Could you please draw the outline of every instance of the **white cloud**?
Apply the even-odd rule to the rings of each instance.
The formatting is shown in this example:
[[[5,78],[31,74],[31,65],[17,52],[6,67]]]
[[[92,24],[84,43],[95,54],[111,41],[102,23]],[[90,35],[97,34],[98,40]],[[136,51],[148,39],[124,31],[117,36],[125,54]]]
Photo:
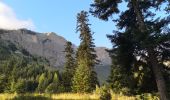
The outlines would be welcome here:
[[[24,20],[19,19],[17,18],[15,13],[9,6],[5,4],[1,1],[0,2],[0,28],[5,29],[19,29],[21,28],[34,29],[34,25],[32,21],[30,19]]]

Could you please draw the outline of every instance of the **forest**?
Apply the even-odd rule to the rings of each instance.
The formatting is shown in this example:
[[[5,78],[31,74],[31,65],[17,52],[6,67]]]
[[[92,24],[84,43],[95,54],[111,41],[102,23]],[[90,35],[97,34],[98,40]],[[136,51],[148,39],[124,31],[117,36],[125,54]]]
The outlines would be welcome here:
[[[11,99],[16,100],[41,100],[56,99],[60,96],[70,97],[66,99],[75,99],[81,97],[82,100],[86,99],[107,100],[170,100],[170,13],[170,0],[94,0],[90,6],[89,11],[84,11],[84,10],[77,14],[77,22],[76,31],[79,35],[80,43],[75,53],[72,43],[68,41],[65,45],[65,62],[63,71],[59,71],[50,65],[47,59],[33,55],[19,45],[15,45],[9,41],[5,41],[0,38],[0,97],[8,97],[12,96]],[[116,25],[117,30],[113,30],[113,33],[106,36],[112,44],[112,48],[106,50],[109,54],[112,60],[110,74],[107,80],[104,84],[100,84],[97,77],[97,74],[94,69],[95,66],[100,63],[95,52],[95,45],[93,35],[94,34],[90,27],[94,24],[89,22],[89,16],[91,15],[103,21],[112,20]],[[123,3],[127,3],[127,8],[122,11],[119,7]],[[164,16],[157,15],[160,12],[165,12]]]

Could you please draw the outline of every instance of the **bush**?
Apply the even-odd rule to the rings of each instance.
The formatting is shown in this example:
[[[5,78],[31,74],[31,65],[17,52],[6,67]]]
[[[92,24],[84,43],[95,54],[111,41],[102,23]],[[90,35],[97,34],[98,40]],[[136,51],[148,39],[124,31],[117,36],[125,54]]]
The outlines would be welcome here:
[[[100,96],[100,100],[111,100],[111,94],[109,88],[108,89],[105,85],[99,88],[97,85],[96,88],[95,94],[96,93]]]

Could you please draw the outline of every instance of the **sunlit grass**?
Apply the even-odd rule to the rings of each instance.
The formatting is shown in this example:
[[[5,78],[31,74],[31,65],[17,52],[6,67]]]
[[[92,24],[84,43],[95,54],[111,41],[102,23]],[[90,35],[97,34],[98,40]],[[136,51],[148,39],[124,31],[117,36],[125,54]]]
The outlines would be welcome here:
[[[0,100],[10,100],[17,96],[17,94],[11,94],[3,93],[5,94],[0,94]]]
[[[3,93],[5,94],[0,94],[0,100],[32,100],[32,98],[41,98],[39,99],[34,99],[37,100],[42,100],[42,99],[43,98],[47,98],[49,97],[43,94],[19,94],[13,93],[15,94],[11,94]],[[43,99],[44,100],[45,100],[47,99]]]
[[[85,94],[73,93],[69,93],[53,94],[40,94],[36,93],[32,94],[15,94],[17,93],[12,94],[8,94],[4,93],[6,94],[0,94],[0,100],[99,100],[99,98],[100,96],[96,94]],[[127,96],[116,94],[112,94],[112,100],[143,100],[141,99],[137,98],[140,96]],[[158,98],[156,99],[150,99],[152,98],[148,99],[150,98],[146,99],[147,100],[159,100]]]
[[[86,94],[72,93],[63,93],[61,94],[52,94],[51,97],[53,99],[57,99],[57,100],[61,99],[59,100],[64,99],[69,99],[82,100],[98,100],[99,99],[99,95],[95,94]]]
[[[125,96],[117,94],[112,94],[112,100],[136,100],[136,97],[132,96]]]

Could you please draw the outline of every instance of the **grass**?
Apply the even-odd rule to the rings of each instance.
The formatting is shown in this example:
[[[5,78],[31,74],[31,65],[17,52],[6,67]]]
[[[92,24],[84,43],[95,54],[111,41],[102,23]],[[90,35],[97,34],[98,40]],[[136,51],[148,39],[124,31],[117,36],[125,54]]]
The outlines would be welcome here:
[[[35,94],[0,94],[0,100],[99,100],[99,95],[95,94],[86,94],[70,93],[54,94],[39,94],[33,93]],[[141,99],[137,98],[140,96],[125,96],[116,94],[112,94],[112,100],[159,100],[158,98],[156,99]]]
[[[58,100],[62,100],[60,99],[65,100],[71,100],[69,99],[76,100],[98,100],[99,99],[99,95],[93,94],[85,94],[71,93],[63,93],[61,94],[53,94],[52,93],[51,98],[55,100],[55,99]]]
[[[6,94],[0,94],[0,100],[51,100],[49,95],[45,94],[34,94],[36,93],[32,94],[19,94],[13,93],[15,94],[10,94],[4,93]]]
[[[134,96],[127,96],[115,94],[112,94],[112,100],[136,100],[136,97]]]
[[[12,99],[18,95],[16,94],[9,94],[3,93],[5,94],[0,94],[0,100],[8,100]]]

